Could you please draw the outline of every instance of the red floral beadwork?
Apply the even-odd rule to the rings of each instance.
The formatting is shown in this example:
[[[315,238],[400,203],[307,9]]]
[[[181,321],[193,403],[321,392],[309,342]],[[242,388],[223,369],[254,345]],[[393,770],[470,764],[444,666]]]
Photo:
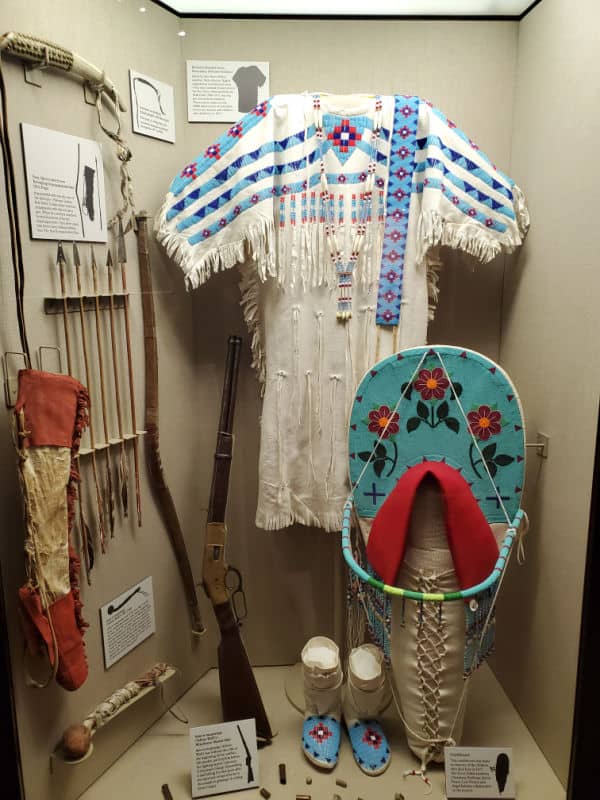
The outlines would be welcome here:
[[[209,146],[205,152],[205,156],[211,158],[218,160],[221,156],[220,152],[220,148],[219,144],[214,144]]]
[[[477,436],[480,440],[486,441],[492,436],[501,433],[501,413],[492,409],[486,405],[481,405],[477,411],[472,411],[467,414],[470,429],[473,434]]]
[[[197,176],[197,171],[196,162],[186,165],[181,173],[181,177],[195,179]]]
[[[437,367],[432,370],[424,369],[420,370],[418,378],[414,383],[415,390],[420,393],[423,400],[440,399],[444,397],[445,391],[449,386],[449,382],[441,368]]]
[[[399,427],[398,425],[399,417],[398,413],[394,412],[387,406],[383,405],[379,409],[375,409],[368,413],[369,423],[368,428],[370,432],[380,434],[384,439],[399,432]]]
[[[228,129],[228,135],[235,138],[240,138],[243,134],[243,127],[240,123],[236,123]]]
[[[268,101],[263,101],[253,108],[250,113],[251,113],[257,116],[266,117],[268,110]]]

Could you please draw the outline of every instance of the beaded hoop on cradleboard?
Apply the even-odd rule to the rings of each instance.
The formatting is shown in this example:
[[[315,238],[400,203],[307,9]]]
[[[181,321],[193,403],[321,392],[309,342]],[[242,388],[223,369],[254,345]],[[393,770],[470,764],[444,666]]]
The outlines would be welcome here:
[[[350,417],[349,440],[349,471],[352,491],[344,507],[342,546],[344,557],[352,571],[349,590],[352,597],[359,600],[366,614],[369,630],[385,652],[389,651],[389,594],[416,601],[441,603],[476,598],[471,608],[467,608],[467,630],[480,632],[484,641],[493,610],[493,603],[524,514],[520,507],[525,465],[525,434],[522,410],[517,393],[509,378],[497,364],[476,352],[449,346],[410,348],[381,361],[365,374],[357,390]],[[374,572],[362,554],[363,547],[351,548],[351,519],[354,511],[364,532],[406,470],[424,461],[443,462],[459,471],[468,484],[488,523],[504,523],[507,527],[495,566],[485,580],[457,591],[442,593],[413,591],[386,584]],[[485,610],[486,622],[480,618]]]

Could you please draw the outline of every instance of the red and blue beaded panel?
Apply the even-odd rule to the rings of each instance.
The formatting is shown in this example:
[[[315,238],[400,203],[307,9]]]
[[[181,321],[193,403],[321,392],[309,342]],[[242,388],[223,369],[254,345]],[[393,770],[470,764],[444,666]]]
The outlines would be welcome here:
[[[439,345],[407,349],[376,364],[363,378],[357,390],[351,412],[349,434],[349,472],[354,491],[354,504],[359,517],[373,518],[397,481],[408,468],[424,461],[444,461],[462,473],[489,522],[506,522],[505,510],[511,521],[519,508],[523,489],[525,464],[525,431],[522,409],[516,390],[507,374],[495,363],[479,353],[455,347]]]

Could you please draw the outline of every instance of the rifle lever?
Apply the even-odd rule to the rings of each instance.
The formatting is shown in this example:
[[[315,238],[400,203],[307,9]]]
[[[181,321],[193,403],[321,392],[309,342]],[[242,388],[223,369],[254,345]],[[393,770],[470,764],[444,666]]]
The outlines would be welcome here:
[[[234,567],[229,566],[225,577],[225,583],[226,587],[230,593],[230,597],[234,614],[238,623],[247,618],[247,607],[245,593],[243,589],[243,581],[240,571]],[[231,572],[237,577],[236,585],[232,586],[230,581],[227,580]]]

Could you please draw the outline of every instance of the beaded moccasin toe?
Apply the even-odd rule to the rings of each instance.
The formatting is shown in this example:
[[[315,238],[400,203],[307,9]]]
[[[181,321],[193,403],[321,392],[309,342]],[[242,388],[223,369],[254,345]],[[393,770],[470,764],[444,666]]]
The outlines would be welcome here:
[[[352,650],[348,665],[348,682],[344,690],[343,707],[344,718],[356,763],[365,774],[374,776],[383,773],[389,764],[391,755],[386,735],[376,717],[385,707],[389,701],[389,692],[383,667],[383,652],[371,643]]]
[[[326,769],[332,769],[337,763],[340,748],[341,690],[343,675],[340,663],[338,647],[331,639],[317,636],[309,640],[302,651],[303,677],[304,682],[305,712],[302,737],[302,749],[308,760],[316,766]]]

